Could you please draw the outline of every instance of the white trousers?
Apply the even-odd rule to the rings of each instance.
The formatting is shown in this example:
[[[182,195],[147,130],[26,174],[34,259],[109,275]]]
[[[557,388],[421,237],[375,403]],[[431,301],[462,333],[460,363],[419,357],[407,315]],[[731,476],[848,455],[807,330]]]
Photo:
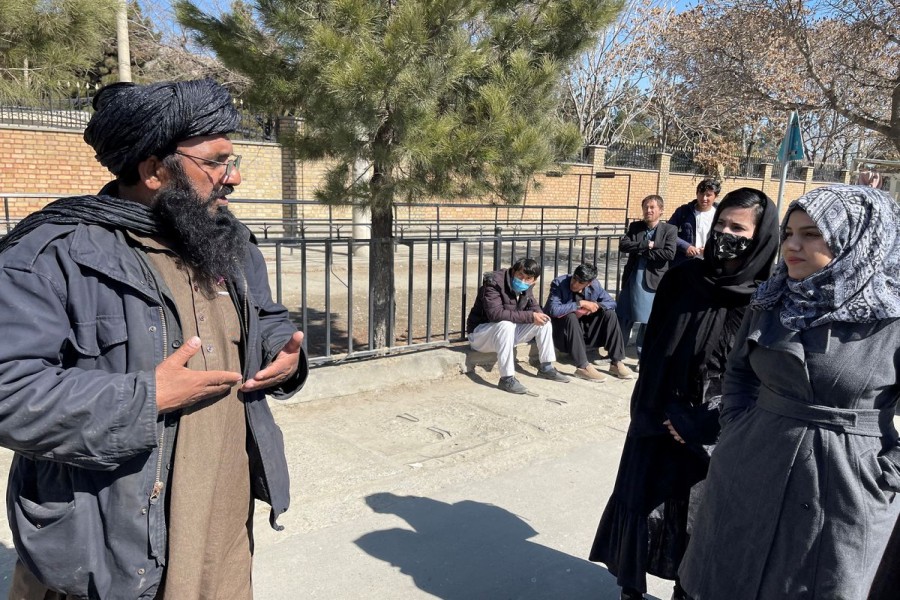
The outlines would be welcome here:
[[[552,327],[550,323],[540,326],[533,324],[516,324],[506,321],[491,323],[485,323],[477,326],[473,332],[468,334],[468,338],[473,349],[480,352],[493,352],[497,353],[500,377],[514,376],[515,356],[515,345],[536,340],[541,363],[553,363],[556,359],[552,333]]]

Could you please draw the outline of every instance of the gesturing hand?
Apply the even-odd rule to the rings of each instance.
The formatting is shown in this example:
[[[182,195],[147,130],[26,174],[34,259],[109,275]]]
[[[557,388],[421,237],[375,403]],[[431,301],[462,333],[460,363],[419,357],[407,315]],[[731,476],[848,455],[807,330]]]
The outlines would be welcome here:
[[[301,345],[304,337],[302,332],[296,331],[275,358],[268,366],[257,373],[241,387],[241,391],[247,392],[272,387],[288,379],[296,372],[299,362]]]
[[[228,371],[197,371],[186,367],[188,360],[198,352],[201,346],[200,337],[192,337],[177,350],[155,368],[156,384],[156,402],[159,413],[165,413],[191,405],[208,398],[223,394],[242,381],[242,374]]]

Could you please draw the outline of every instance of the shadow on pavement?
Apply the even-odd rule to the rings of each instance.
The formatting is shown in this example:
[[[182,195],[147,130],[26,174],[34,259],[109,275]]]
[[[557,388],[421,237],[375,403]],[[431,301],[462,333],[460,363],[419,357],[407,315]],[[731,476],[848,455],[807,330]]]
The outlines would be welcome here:
[[[602,600],[617,600],[620,592],[613,577],[601,566],[530,541],[538,533],[525,520],[498,506],[472,501],[462,501],[450,504],[418,496],[398,496],[388,492],[367,496],[366,503],[377,513],[398,515],[415,530],[397,528],[369,533],[354,541],[360,548],[372,556],[399,568],[401,572],[412,577],[418,588],[444,600],[463,600],[513,598],[525,600],[581,599]]]
[[[17,555],[15,549],[11,547],[7,547],[5,543],[0,543],[0,598],[7,598],[9,594],[9,589],[11,584],[13,572],[17,559]]]

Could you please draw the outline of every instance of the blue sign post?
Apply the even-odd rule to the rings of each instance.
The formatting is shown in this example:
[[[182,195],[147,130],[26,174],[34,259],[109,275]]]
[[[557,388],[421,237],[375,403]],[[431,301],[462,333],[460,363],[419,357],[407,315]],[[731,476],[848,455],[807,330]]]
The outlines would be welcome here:
[[[799,121],[799,117],[797,112],[793,110],[786,132],[785,137],[779,149],[778,158],[782,165],[782,171],[777,199],[777,212],[780,218],[784,190],[789,162],[791,161],[802,160],[805,158],[803,141]]]

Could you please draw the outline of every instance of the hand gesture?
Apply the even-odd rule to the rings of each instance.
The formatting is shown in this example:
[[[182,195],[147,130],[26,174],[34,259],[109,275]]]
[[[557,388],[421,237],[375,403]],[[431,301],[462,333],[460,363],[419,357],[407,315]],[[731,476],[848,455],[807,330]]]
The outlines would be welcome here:
[[[257,373],[241,387],[241,391],[247,392],[272,387],[287,380],[296,372],[299,362],[301,348],[304,335],[301,331],[296,331],[269,365]]]
[[[685,252],[688,257],[702,257],[703,253],[703,248],[701,248],[691,245]]]
[[[223,394],[242,381],[242,374],[228,371],[197,371],[186,367],[187,361],[198,352],[201,346],[200,337],[193,337],[157,366],[155,370],[156,382],[156,402],[159,413],[164,413],[186,407],[208,398]]]

